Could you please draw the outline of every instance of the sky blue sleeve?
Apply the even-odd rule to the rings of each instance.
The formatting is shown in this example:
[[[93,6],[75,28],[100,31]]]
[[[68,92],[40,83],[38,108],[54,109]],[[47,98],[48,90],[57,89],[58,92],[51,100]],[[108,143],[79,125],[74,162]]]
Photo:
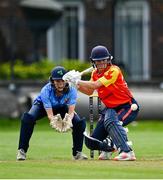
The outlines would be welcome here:
[[[52,108],[52,105],[49,96],[50,98],[50,92],[49,88],[45,86],[41,91],[40,95],[43,105],[45,109]]]
[[[77,101],[77,92],[76,88],[70,87],[69,95],[70,99],[69,97],[69,103],[68,101],[67,105],[75,105]]]

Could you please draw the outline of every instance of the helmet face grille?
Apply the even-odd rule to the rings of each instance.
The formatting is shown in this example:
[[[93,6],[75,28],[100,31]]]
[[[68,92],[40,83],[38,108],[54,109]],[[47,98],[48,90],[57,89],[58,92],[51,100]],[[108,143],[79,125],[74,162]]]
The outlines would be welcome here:
[[[90,59],[94,61],[99,60],[105,59],[109,59],[111,56],[111,55],[105,46],[97,46],[92,49],[92,50]]]

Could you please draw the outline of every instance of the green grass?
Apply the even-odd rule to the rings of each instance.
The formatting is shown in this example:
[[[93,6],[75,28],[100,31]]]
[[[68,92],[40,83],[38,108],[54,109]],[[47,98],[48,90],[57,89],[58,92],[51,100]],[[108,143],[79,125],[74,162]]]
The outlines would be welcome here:
[[[133,142],[133,146],[138,160],[134,162],[116,162],[111,160],[105,161],[101,161],[97,160],[98,154],[96,151],[94,160],[90,159],[87,161],[72,161],[71,148],[72,144],[71,137],[71,133],[58,133],[49,127],[47,120],[43,120],[38,123],[35,128],[28,153],[27,160],[22,162],[18,162],[15,160],[19,135],[19,120],[0,119],[0,178],[3,179],[11,178],[18,179],[30,178],[35,179],[70,179],[119,179],[163,179],[163,121],[139,121],[136,126],[132,125],[129,126],[129,137]],[[84,146],[83,150],[89,157],[89,150]]]

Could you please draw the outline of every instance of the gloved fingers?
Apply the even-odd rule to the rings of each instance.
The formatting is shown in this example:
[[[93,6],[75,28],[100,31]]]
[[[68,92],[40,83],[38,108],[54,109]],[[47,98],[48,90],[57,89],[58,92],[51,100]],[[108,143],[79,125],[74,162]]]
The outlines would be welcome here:
[[[65,127],[62,129],[62,133],[63,131],[64,133],[69,131],[70,130],[72,129],[69,127]]]
[[[79,71],[72,70],[70,71],[63,76],[62,79],[65,81],[71,82],[72,81],[73,82],[78,79],[81,79],[81,75]]]
[[[62,132],[62,129],[56,127],[55,130],[59,132]]]
[[[61,121],[62,119],[61,115],[59,114],[56,115],[58,121]],[[54,115],[54,117],[55,117],[55,116]]]
[[[67,130],[67,128],[63,128],[62,131],[62,132],[66,132]]]
[[[73,76],[73,74],[75,70],[73,70],[68,72],[61,78],[65,81],[69,81]]]
[[[61,78],[65,81],[66,81],[70,82],[72,78],[71,76],[64,76]]]
[[[63,120],[64,122],[67,117],[68,116],[70,115],[67,113],[66,112],[64,117]]]

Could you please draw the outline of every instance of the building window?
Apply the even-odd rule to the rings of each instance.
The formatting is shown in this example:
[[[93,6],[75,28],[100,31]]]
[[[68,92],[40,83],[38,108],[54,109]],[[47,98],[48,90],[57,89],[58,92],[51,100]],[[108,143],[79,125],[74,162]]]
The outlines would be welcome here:
[[[66,7],[65,10],[65,24],[66,24],[65,28],[67,40],[67,58],[70,59],[78,59],[78,43],[79,31],[78,26],[79,28],[78,19],[78,8],[76,7]]]
[[[48,35],[48,57],[51,59],[58,61],[65,59],[77,59],[84,60],[84,22],[84,10],[83,6],[81,2],[75,3],[68,2],[66,3],[62,2],[64,6],[64,9],[63,14],[59,21],[49,30]]]
[[[149,43],[149,7],[147,2],[143,0],[141,1],[129,0],[131,1],[120,1],[116,4],[115,9],[115,58],[117,62],[123,64],[125,70],[128,76],[126,77],[134,80],[142,80],[142,79],[146,80],[150,78],[150,66]]]

